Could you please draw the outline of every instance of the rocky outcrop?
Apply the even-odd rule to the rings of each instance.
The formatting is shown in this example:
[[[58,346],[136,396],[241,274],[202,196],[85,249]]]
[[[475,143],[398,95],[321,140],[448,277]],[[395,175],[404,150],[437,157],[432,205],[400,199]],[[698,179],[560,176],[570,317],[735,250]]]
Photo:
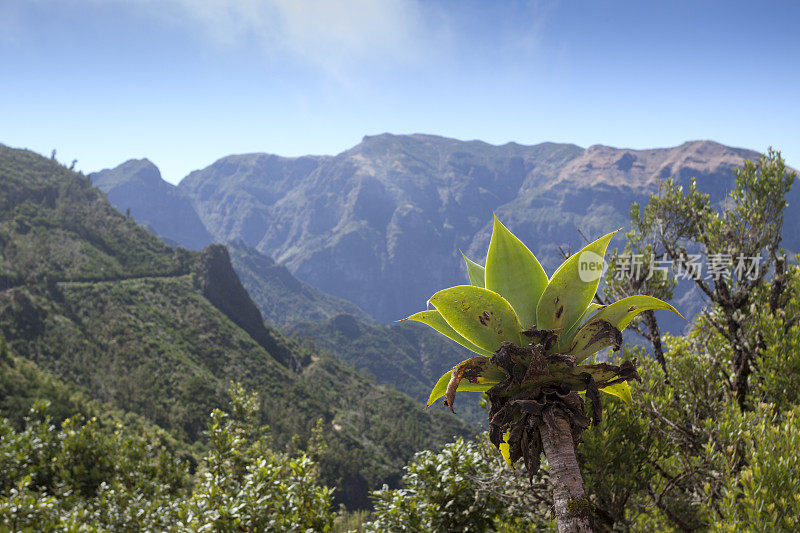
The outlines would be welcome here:
[[[295,368],[290,350],[265,325],[261,314],[242,285],[232,266],[227,249],[221,245],[210,245],[201,252],[196,271],[197,284],[202,293],[210,302],[233,322],[245,331],[259,344],[263,347],[278,361],[288,368]]]

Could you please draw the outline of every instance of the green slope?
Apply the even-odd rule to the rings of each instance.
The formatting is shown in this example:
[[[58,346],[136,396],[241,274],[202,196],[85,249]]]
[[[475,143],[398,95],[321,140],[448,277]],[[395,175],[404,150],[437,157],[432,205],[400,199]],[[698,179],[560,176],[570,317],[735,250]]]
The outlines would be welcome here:
[[[337,485],[336,498],[352,507],[368,506],[367,490],[399,479],[403,465],[415,450],[435,446],[469,429],[447,413],[422,411],[420,404],[389,388],[378,385],[338,362],[331,355],[302,346],[265,325],[236,278],[222,247],[210,247],[201,254],[170,248],[111,207],[102,193],[92,188],[87,179],[35,154],[0,146],[0,331],[14,352],[66,385],[89,398],[142,416],[189,443],[202,440],[202,430],[211,409],[225,404],[224,392],[231,379],[262,393],[264,422],[270,425],[279,446],[296,434],[306,438],[317,419],[324,419],[329,447],[322,461],[324,481]],[[3,405],[14,405],[13,396]]]
[[[240,241],[227,244],[231,258],[231,262],[240,280],[258,307],[267,322],[280,327],[301,321],[320,322],[343,313],[350,314],[365,322],[372,322],[371,318],[355,304],[325,293],[299,280],[284,266],[276,263],[270,258],[262,254],[255,249],[245,245]]]
[[[457,363],[471,356],[470,352],[423,325],[415,323],[376,324],[354,304],[326,294],[295,278],[288,270],[257,251],[240,243],[228,244],[232,263],[242,283],[263,315],[271,322],[280,323],[294,338],[311,341],[315,345],[333,354],[341,361],[372,376],[380,383],[395,387],[424,405],[434,383]],[[465,402],[458,410],[459,417],[475,425],[485,422],[485,412],[474,402]]]

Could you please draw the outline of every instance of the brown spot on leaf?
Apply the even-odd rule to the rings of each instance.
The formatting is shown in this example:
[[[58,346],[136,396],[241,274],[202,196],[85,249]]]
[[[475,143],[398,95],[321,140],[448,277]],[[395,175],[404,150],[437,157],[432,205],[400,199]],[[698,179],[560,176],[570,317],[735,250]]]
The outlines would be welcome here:
[[[632,312],[636,310],[636,306],[633,305],[629,307],[627,311],[630,312]]]
[[[560,318],[560,317],[564,310],[564,306],[562,304],[556,311],[555,316],[557,319]]]
[[[594,333],[587,343],[587,346],[591,346],[607,338],[611,347],[615,351],[619,349],[622,343],[622,335],[619,329],[609,322],[601,319],[595,322],[595,329]]]

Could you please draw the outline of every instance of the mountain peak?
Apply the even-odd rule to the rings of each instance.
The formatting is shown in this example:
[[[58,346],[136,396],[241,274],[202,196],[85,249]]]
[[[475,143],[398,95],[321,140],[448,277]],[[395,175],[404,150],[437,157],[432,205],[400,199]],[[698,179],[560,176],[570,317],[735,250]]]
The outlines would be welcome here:
[[[165,184],[169,185],[162,177],[159,168],[147,158],[141,159],[131,159],[111,169],[105,169],[95,173],[90,174],[93,185],[103,190],[107,191],[127,182],[137,182],[151,187]]]

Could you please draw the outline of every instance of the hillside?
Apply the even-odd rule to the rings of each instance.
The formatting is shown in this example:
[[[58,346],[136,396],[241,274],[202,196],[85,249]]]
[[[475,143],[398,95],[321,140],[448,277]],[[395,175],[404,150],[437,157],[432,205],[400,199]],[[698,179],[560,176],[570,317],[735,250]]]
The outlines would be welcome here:
[[[337,488],[336,499],[354,507],[368,506],[367,490],[399,479],[402,466],[415,451],[442,443],[454,435],[470,433],[467,427],[441,410],[422,411],[418,402],[366,379],[324,352],[300,345],[265,324],[236,277],[223,246],[212,246],[199,253],[169,247],[113,208],[88,179],[34,153],[0,146],[0,332],[14,353],[35,365],[44,373],[89,398],[141,416],[188,444],[202,441],[202,432],[210,409],[224,405],[224,392],[231,379],[261,393],[264,422],[271,426],[277,444],[286,443],[294,433],[306,438],[318,417],[325,422],[328,449],[322,461],[324,482]],[[3,406],[14,406],[13,399],[4,398]]]
[[[247,154],[224,157],[208,167],[189,174],[176,189],[189,200],[215,242],[240,241],[273,258],[301,280],[329,294],[349,300],[381,322],[390,322],[419,310],[430,295],[440,288],[460,282],[464,275],[459,248],[480,261],[488,245],[492,210],[531,247],[550,272],[559,264],[558,246],[575,248],[583,244],[578,229],[591,237],[627,225],[631,203],[645,201],[663,179],[674,176],[681,184],[696,176],[701,189],[718,201],[732,183],[732,171],[746,158],[758,158],[758,153],[707,141],[688,142],[673,148],[635,150],[596,146],[584,149],[574,145],[546,143],[529,147],[511,143],[497,147],[478,141],[467,142],[428,135],[381,135],[365,137],[360,144],[336,156],[286,158],[265,154]],[[788,209],[786,227],[800,227],[800,210]],[[800,237],[787,232],[786,247],[800,251]],[[800,203],[800,189],[795,188],[788,198],[793,205]],[[623,243],[620,236],[611,246]]]
[[[349,314],[364,322],[372,322],[372,318],[351,302],[327,294],[299,280],[284,266],[276,263],[270,258],[237,240],[227,245],[233,267],[246,290],[258,307],[265,320],[269,323],[281,327],[301,321],[321,322],[340,314]]]

